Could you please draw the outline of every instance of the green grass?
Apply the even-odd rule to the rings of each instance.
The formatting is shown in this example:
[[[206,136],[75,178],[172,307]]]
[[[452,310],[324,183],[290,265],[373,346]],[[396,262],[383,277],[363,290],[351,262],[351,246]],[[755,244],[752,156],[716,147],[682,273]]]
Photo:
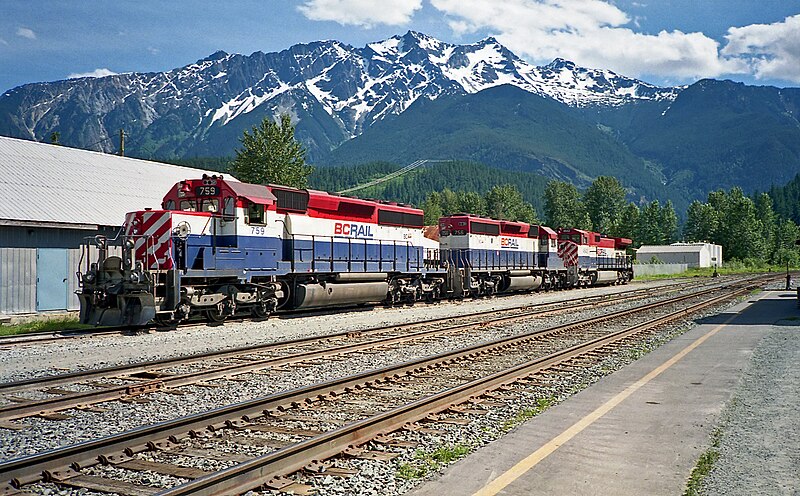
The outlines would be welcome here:
[[[786,267],[768,266],[751,266],[735,262],[730,262],[730,266],[725,266],[717,268],[718,275],[754,274],[757,273],[767,273],[771,270],[774,273],[785,273]],[[714,267],[709,268],[690,268],[685,272],[674,274],[644,275],[642,276],[636,275],[634,280],[639,281],[644,281],[668,279],[692,277],[712,277],[714,272]],[[790,272],[800,270],[800,268],[790,268]],[[634,274],[636,271],[636,265],[634,265]]]
[[[555,403],[555,398],[538,398],[536,406],[519,410],[514,417],[505,421],[502,427],[502,431],[507,432],[509,431],[518,425],[535,416],[541,413]]]
[[[20,334],[35,332],[58,331],[67,329],[72,330],[91,329],[95,326],[80,324],[77,318],[69,317],[60,317],[58,318],[39,320],[22,324],[6,325],[0,325],[0,336]]]
[[[712,444],[699,458],[687,482],[687,486],[683,496],[699,496],[703,479],[709,474],[720,455],[719,448],[722,432],[718,427],[711,435]]]
[[[463,457],[469,453],[471,449],[468,445],[461,444],[450,446],[443,446],[430,453],[419,449],[415,454],[413,461],[408,463],[402,463],[398,468],[396,473],[397,477],[406,480],[417,479],[422,478],[432,471],[436,471],[441,467],[459,459]]]

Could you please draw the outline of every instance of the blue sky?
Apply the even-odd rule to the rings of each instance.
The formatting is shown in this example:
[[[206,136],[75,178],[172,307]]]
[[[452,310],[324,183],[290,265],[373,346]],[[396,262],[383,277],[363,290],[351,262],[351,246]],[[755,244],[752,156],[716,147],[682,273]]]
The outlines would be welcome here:
[[[690,83],[702,77],[726,78],[753,84],[800,86],[800,1],[762,0],[315,0],[180,1],[130,0],[83,2],[57,0],[2,0],[0,12],[0,92],[24,83],[57,80],[80,74],[161,71],[189,64],[216,51],[249,54],[255,51],[279,51],[297,43],[334,38],[357,47],[414,29],[451,43],[471,43],[492,35],[518,55],[538,65],[562,56],[586,67],[605,68],[661,85]]]

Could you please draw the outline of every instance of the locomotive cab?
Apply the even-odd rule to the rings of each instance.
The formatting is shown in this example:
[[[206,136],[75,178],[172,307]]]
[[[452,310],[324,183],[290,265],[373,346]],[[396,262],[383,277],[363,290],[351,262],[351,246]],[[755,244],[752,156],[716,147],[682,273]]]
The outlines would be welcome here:
[[[161,210],[148,209],[127,214],[119,242],[120,257],[108,256],[105,239],[90,240],[83,249],[85,265],[81,270],[79,297],[81,301],[81,322],[96,325],[143,325],[153,321],[172,322],[184,319],[195,313],[203,313],[211,320],[220,320],[242,308],[250,308],[255,316],[264,316],[276,308],[282,295],[280,286],[274,283],[272,274],[278,268],[283,229],[275,213],[275,198],[266,186],[247,184],[226,180],[221,176],[204,176],[200,179],[180,181],[164,197]]]

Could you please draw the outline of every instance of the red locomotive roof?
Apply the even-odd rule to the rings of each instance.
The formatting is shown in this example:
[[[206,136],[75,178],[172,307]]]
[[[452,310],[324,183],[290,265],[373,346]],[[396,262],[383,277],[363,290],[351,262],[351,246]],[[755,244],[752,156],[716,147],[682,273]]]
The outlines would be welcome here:
[[[245,198],[252,202],[257,204],[270,205],[274,204],[277,199],[266,186],[247,183],[220,181],[226,186],[235,193],[238,197]]]
[[[578,229],[562,229],[564,228],[558,230],[559,236],[572,236],[578,234],[582,236],[582,241],[585,237],[585,243],[590,246],[597,246],[607,248],[624,249],[632,244],[632,240],[627,238],[615,237],[610,237],[595,232]],[[584,240],[580,243],[583,244]]]
[[[439,224],[442,230],[464,230],[473,234],[478,234],[496,236],[500,235],[501,231],[501,221],[468,214],[462,213],[440,218]]]
[[[277,185],[270,185],[271,192],[277,197],[277,207],[279,211],[303,213],[310,217],[351,221],[401,227],[422,228],[423,222],[423,211],[414,207],[376,200],[370,200],[334,195],[326,192],[314,190],[303,190]]]
[[[179,208],[181,201],[201,199],[214,199],[221,200],[228,197],[234,197],[238,207],[243,206],[243,200],[264,205],[269,208],[275,204],[276,198],[266,186],[225,180],[222,176],[209,176],[204,174],[201,179],[188,179],[176,183],[163,198],[162,207],[167,208],[168,203],[173,202],[174,208]]]
[[[530,224],[519,222],[504,221],[500,221],[501,235],[505,236],[516,237],[528,237],[528,234],[531,228]]]
[[[413,207],[396,203],[339,196],[316,190],[305,190],[272,184],[268,186],[224,180],[222,176],[204,176],[200,179],[190,179],[179,182],[165,196],[162,204],[166,209],[170,202],[179,207],[181,200],[210,199],[222,200],[227,197],[235,197],[237,207],[246,207],[245,202],[265,205],[268,210],[305,214],[311,217],[353,221],[401,227],[422,228],[423,222],[423,211]]]
[[[628,247],[632,245],[632,240],[627,238],[616,237],[618,238],[614,238],[615,244],[615,248],[619,249],[623,249]]]
[[[541,238],[556,239],[558,236],[555,230],[543,225],[536,226],[532,224],[531,228],[531,232],[533,232],[533,228],[537,228],[538,232],[538,236]]]

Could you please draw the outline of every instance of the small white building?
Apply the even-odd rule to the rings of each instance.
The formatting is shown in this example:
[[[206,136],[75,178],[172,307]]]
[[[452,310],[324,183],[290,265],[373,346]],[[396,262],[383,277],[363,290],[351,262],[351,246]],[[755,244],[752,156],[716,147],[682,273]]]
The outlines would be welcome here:
[[[705,267],[722,266],[722,246],[709,243],[674,243],[670,245],[643,245],[637,251],[636,258],[641,263],[649,263],[654,257],[662,263],[669,264],[686,264],[690,267]]]

